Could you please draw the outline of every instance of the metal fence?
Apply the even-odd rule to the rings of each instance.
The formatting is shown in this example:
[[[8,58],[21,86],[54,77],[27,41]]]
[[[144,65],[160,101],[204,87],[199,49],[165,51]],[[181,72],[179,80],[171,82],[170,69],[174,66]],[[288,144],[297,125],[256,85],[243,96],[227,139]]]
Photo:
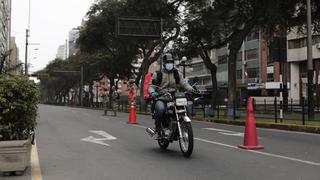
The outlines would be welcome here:
[[[318,104],[315,105],[314,114],[314,119],[309,121],[308,117],[308,113],[307,100],[295,101],[291,99],[288,102],[288,104],[281,104],[280,100],[275,97],[273,101],[263,99],[265,100],[253,101],[254,108],[255,118],[262,121],[271,121],[277,123],[281,123],[285,122],[305,125],[305,124],[314,122],[316,123],[320,123],[320,108]],[[208,103],[200,102],[192,105],[188,106],[188,114],[192,117],[210,118],[220,120],[218,119],[223,119],[244,120],[246,117],[246,102],[234,102],[235,106],[230,107],[225,103],[219,103],[214,109]],[[136,111],[147,113],[151,113],[151,102],[147,102],[143,107],[138,97],[136,104]],[[121,98],[118,103],[118,111],[129,112],[130,110],[130,105],[127,99]]]

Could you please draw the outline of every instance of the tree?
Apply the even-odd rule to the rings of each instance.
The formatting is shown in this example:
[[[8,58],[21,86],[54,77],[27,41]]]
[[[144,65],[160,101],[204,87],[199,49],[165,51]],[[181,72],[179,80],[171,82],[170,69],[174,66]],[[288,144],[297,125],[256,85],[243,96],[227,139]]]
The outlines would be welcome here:
[[[183,2],[183,0],[166,0],[162,1],[156,0],[132,0],[127,2],[124,14],[128,16],[147,17],[154,17],[161,18],[163,22],[163,31],[162,35],[163,37],[163,41],[159,40],[154,40],[142,39],[138,42],[138,46],[141,50],[143,59],[142,64],[138,71],[136,81],[136,85],[139,86],[140,82],[143,84],[145,74],[146,74],[151,64],[158,60],[159,57],[162,53],[169,42],[176,39],[180,32],[180,28],[181,24],[178,22],[182,20],[179,18],[180,12],[179,8]]]
[[[88,13],[89,19],[81,33],[78,41],[81,51],[94,55],[100,62],[105,61],[104,66],[99,66],[104,68],[104,73],[108,76],[112,84],[114,78],[131,78],[133,70],[131,63],[132,61],[136,60],[139,56],[143,58],[142,64],[137,73],[135,71],[136,77],[135,81],[137,86],[144,82],[144,77],[148,70],[150,65],[157,60],[163,50],[169,42],[177,37],[180,31],[180,26],[178,23],[178,7],[180,7],[182,0],[177,1],[141,0],[126,0],[118,1],[100,0],[97,4],[93,5]],[[163,41],[145,38],[120,38],[115,36],[115,19],[120,16],[139,17],[157,17],[162,18],[164,23],[163,26]],[[140,86],[142,90],[144,86]]]
[[[236,60],[237,54],[244,40],[248,34],[254,30],[260,29],[266,32],[286,32],[295,27],[303,27],[306,23],[306,8],[304,0],[277,1],[273,0],[218,0],[214,1],[200,0],[186,0],[186,7],[188,14],[186,20],[187,28],[186,35],[189,39],[189,44],[198,49],[199,53],[208,69],[210,69],[211,73],[216,73],[216,66],[209,57],[208,51],[217,48],[219,48],[228,44],[229,53],[228,60],[228,90],[229,104],[231,108],[235,100],[236,92]],[[315,0],[313,3],[313,15],[314,30],[319,30],[319,16],[315,15],[319,12],[319,0]],[[216,76],[212,74],[212,79],[213,89],[216,90]]]
[[[103,74],[105,74],[111,81],[112,86],[114,82],[114,79],[122,77],[130,78],[132,66],[131,63],[138,53],[138,49],[134,41],[135,40],[131,41],[126,39],[120,39],[116,37],[115,30],[115,20],[118,15],[122,12],[124,5],[123,1],[100,1],[92,6],[90,10],[87,14],[89,19],[86,24],[80,32],[80,36],[78,40],[78,44],[82,53],[89,54],[90,58],[94,59],[95,61],[99,62],[99,68]]]
[[[62,101],[68,97],[69,90],[73,88],[76,89],[80,88],[80,76],[79,65],[72,63],[71,59],[75,58],[75,56],[71,56],[70,58],[66,60],[56,59],[52,61],[47,65],[45,69],[38,72],[39,73],[45,73],[50,74],[50,78],[40,78],[40,84],[42,91],[42,100],[47,99],[46,101],[50,103],[60,103],[58,104],[64,103],[66,103]]]

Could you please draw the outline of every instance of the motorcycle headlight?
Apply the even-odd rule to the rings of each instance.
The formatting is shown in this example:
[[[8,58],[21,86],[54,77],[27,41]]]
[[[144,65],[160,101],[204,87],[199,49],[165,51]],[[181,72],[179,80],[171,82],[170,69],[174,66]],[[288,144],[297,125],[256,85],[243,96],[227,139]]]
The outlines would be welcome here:
[[[176,101],[176,105],[179,106],[186,106],[188,103],[186,98],[177,98]]]

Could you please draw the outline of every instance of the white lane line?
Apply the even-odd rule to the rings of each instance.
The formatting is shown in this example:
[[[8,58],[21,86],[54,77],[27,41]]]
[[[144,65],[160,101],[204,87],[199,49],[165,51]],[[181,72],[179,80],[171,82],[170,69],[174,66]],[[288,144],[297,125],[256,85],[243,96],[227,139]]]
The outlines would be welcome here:
[[[204,128],[202,129],[208,130],[221,132],[232,133],[237,133],[234,131],[227,130],[223,129],[211,128]]]
[[[312,133],[301,132],[295,131],[288,131],[284,130],[272,129],[260,128],[256,128],[260,130],[261,130],[277,132],[281,133],[296,134],[304,135],[315,136],[320,136],[320,134]]]
[[[203,129],[212,131],[216,131],[220,134],[230,136],[243,137],[244,135],[244,133],[242,133],[234,131],[227,130],[223,129],[211,128],[203,128]]]
[[[230,136],[243,137],[244,135],[244,133],[229,133],[221,132],[217,132],[220,134]],[[260,137],[257,138],[262,139]]]
[[[290,157],[288,157],[280,155],[269,153],[259,151],[251,150],[245,150],[241,149],[236,146],[225,144],[208,140],[200,138],[193,138],[196,140],[203,142],[217,145],[230,148],[237,149],[243,151],[259,154],[271,157],[273,157],[288,160],[302,163],[310,165],[319,166],[320,168],[320,163],[309,161],[299,159]]]
[[[320,163],[309,161],[299,159],[295,158],[288,157],[275,154],[258,151],[250,150],[245,150],[241,149],[236,146],[226,144],[212,141],[200,138],[193,138],[196,140],[208,143],[217,145],[231,148],[243,151],[250,152],[267,156],[274,157],[278,158],[283,159],[289,160],[302,163],[311,165],[320,166]],[[147,127],[140,125],[132,125],[141,128],[147,128]],[[227,131],[229,130],[224,130]]]
[[[37,147],[36,143],[36,139],[33,146],[32,144],[31,157],[31,168],[32,180],[42,180],[41,170],[39,160]]]
[[[278,132],[282,133],[295,134],[307,135],[312,136],[320,136],[320,134],[313,133],[309,133],[296,131],[291,131],[276,129],[260,128],[257,127],[257,129],[265,131]],[[243,126],[231,125],[227,124],[219,124],[220,125],[232,127],[245,127]],[[212,126],[212,123],[208,122],[198,122],[196,123],[201,123],[209,125],[211,124]],[[215,123],[217,124],[219,123]]]

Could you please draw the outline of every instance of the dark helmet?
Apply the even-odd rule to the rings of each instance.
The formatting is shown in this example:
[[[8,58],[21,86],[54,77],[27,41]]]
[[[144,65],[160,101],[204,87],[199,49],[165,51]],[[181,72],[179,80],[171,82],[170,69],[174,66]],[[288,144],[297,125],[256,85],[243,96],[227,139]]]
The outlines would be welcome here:
[[[174,63],[174,60],[172,54],[168,53],[165,53],[162,57],[163,62],[166,63]]]

